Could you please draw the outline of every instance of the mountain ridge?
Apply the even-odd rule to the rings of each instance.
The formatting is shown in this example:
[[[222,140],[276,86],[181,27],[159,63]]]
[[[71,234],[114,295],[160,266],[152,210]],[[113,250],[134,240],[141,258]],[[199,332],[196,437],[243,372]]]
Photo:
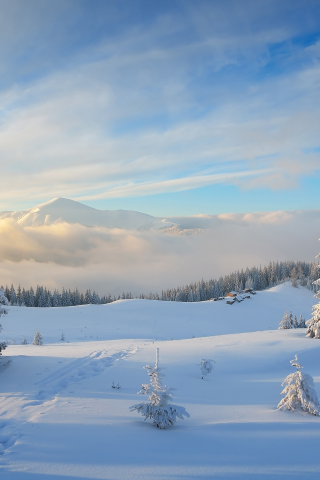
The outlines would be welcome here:
[[[158,218],[144,213],[128,210],[99,210],[76,201],[64,198],[57,198],[23,211],[0,212],[0,219],[8,218],[12,218],[20,225],[24,227],[28,226],[35,227],[57,224],[61,223],[78,224],[89,227],[96,227],[117,228],[129,230],[133,229],[141,231],[159,230],[173,226],[172,222],[166,222],[165,219]]]

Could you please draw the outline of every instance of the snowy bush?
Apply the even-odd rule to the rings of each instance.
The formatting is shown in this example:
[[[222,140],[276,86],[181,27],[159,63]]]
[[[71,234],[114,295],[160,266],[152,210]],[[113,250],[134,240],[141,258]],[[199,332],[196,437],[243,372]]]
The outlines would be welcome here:
[[[291,365],[297,369],[295,372],[287,376],[282,384],[285,387],[280,394],[285,396],[276,407],[281,410],[292,410],[290,411],[302,410],[314,415],[318,415],[319,402],[314,386],[313,378],[309,375],[300,371],[299,368],[304,368],[299,365],[297,355],[295,355],[295,359],[290,361]]]
[[[213,369],[213,363],[215,363],[215,361],[210,359],[202,359],[199,365],[200,367],[201,374],[201,378],[204,379],[204,376],[208,375]]]
[[[35,333],[34,338],[32,343],[34,344],[32,345],[43,345],[43,339],[39,331],[37,330]]]
[[[286,311],[279,324],[278,330],[279,329],[290,329],[292,328],[292,324],[291,320],[292,316],[291,312],[289,313]]]
[[[159,367],[159,350],[157,347],[156,352],[156,363],[154,367],[147,365],[144,367],[147,371],[150,378],[150,384],[142,384],[142,390],[138,394],[148,395],[148,403],[141,403],[130,407],[130,411],[136,410],[144,416],[146,421],[148,417],[153,420],[153,424],[159,428],[164,429],[174,424],[177,418],[182,419],[190,416],[183,407],[168,403],[172,398],[172,389],[169,389],[166,385],[162,386],[162,381],[164,377],[162,371]]]
[[[111,387],[111,388],[116,389],[120,389],[121,387],[121,386],[118,382],[116,385],[113,381]]]

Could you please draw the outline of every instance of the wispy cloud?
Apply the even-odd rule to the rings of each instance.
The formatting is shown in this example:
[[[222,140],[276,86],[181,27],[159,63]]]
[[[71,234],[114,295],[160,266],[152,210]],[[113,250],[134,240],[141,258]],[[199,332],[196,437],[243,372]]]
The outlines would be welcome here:
[[[37,69],[36,56],[32,60],[33,73],[10,83],[3,84],[0,90],[0,158],[2,183],[0,202],[23,201],[26,197],[43,200],[58,196],[86,199],[117,198],[124,196],[141,196],[197,188],[218,183],[235,184],[242,188],[293,188],[303,175],[311,175],[320,169],[319,145],[320,103],[319,83],[320,63],[318,43],[285,47],[295,35],[302,35],[308,28],[306,19],[297,20],[300,12],[298,4],[273,2],[246,2],[248,9],[233,1],[227,6],[205,2],[197,8],[189,1],[177,12],[174,8],[155,11],[139,22],[130,22],[129,10],[121,13],[119,9],[101,11],[110,19],[120,16],[126,26],[112,35],[102,34],[98,39],[92,30],[86,32],[88,42],[71,44],[65,53],[69,61],[60,61],[59,46],[68,41],[67,28],[69,20],[62,21],[62,42],[45,44],[53,55],[47,69]],[[32,30],[34,24],[30,14],[19,38],[28,38],[27,49],[45,35],[45,28]],[[60,13],[72,7],[82,22],[84,13],[74,1],[64,7],[59,1],[52,12],[51,31]],[[297,11],[293,20],[285,24],[279,22],[277,12],[290,8]],[[9,51],[15,51],[14,40],[5,27],[0,36],[0,42],[9,42]],[[11,22],[15,21],[8,1],[6,6]],[[37,15],[43,19],[45,12],[40,9]],[[273,47],[281,49],[280,53],[274,52]],[[13,73],[18,68],[10,64]],[[42,3],[32,2],[34,8]],[[40,48],[38,60],[44,53]]]

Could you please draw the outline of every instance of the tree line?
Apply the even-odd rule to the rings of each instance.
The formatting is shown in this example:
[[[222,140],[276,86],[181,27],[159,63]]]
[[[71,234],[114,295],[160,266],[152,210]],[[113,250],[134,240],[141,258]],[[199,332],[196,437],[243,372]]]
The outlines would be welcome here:
[[[282,261],[280,262],[270,262],[268,266],[248,268],[236,271],[218,279],[203,280],[190,284],[164,290],[160,294],[156,293],[142,294],[135,298],[165,301],[194,302],[204,301],[214,298],[221,298],[231,291],[239,291],[249,288],[259,291],[275,286],[288,280],[292,281],[292,286],[303,285],[316,292],[320,287],[313,283],[318,277],[318,263],[314,262],[292,261]],[[116,297],[109,294],[101,296],[88,288],[85,293],[80,293],[78,289],[72,290],[63,288],[61,293],[56,289],[52,292],[47,288],[43,286],[27,289],[23,288],[19,285],[16,290],[12,285],[4,287],[4,292],[11,305],[31,307],[50,307],[73,306],[89,304],[106,304],[121,299],[130,299],[134,298],[131,292],[124,292]]]

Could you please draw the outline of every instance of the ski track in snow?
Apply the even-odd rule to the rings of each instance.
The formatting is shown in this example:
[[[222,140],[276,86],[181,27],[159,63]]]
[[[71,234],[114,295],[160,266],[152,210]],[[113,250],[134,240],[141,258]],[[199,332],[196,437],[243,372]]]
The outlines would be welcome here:
[[[47,401],[54,400],[61,391],[73,384],[100,374],[107,368],[113,366],[114,362],[137,351],[135,349],[118,352],[110,356],[108,356],[105,350],[93,352],[87,356],[75,360],[37,382],[36,385],[40,388],[34,402],[28,402],[21,407],[25,408],[29,406],[40,405]]]
[[[48,375],[34,384],[40,388],[33,401],[25,403],[21,406],[21,409],[42,405],[55,400],[58,394],[71,385],[92,377],[102,374],[106,368],[112,367],[116,361],[133,354],[138,350],[138,347],[132,345],[126,350],[122,350],[112,355],[108,355],[107,350],[96,351],[84,357],[72,361],[65,366]],[[6,450],[10,449],[22,435],[16,427],[15,422],[11,420],[4,422],[0,420],[0,455],[7,453]],[[5,403],[12,395],[8,395],[1,403]],[[6,415],[7,411],[3,411],[0,416]],[[21,421],[19,425],[21,428]]]
[[[2,422],[0,420],[0,455],[4,454],[6,450],[13,446],[21,435],[20,431],[15,426],[14,422],[10,421]],[[1,414],[2,415],[3,415],[7,413],[6,411]]]

